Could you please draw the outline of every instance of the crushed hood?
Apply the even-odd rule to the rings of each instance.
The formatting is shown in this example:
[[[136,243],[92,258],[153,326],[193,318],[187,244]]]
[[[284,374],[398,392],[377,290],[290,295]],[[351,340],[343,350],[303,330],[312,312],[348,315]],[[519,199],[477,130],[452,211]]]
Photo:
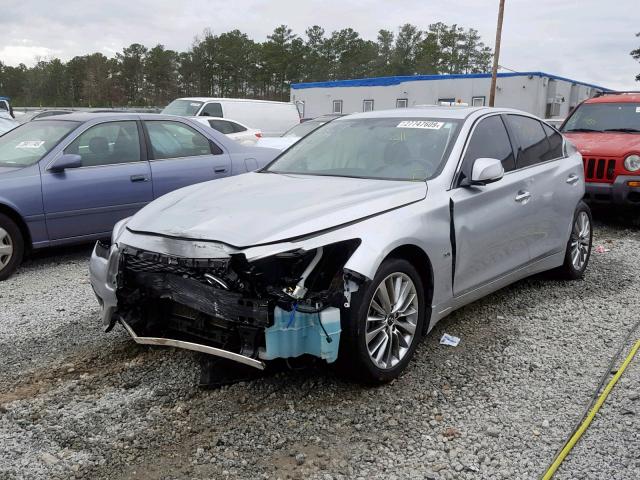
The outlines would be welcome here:
[[[250,173],[199,184],[175,191],[156,200],[137,213],[126,226],[132,232],[153,234],[179,238],[216,241],[237,247],[246,247],[281,241],[318,232],[368,217],[424,199],[428,190],[425,182],[396,181],[262,173]]]
[[[564,135],[574,143],[582,155],[586,156],[595,155],[616,157],[625,156],[632,153],[640,153],[640,134],[608,132],[604,133],[582,132],[584,133],[564,133]]]

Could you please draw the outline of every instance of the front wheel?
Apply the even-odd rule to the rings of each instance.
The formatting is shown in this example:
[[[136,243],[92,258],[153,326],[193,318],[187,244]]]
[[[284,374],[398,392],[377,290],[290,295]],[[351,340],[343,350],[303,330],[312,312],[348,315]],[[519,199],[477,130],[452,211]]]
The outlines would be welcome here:
[[[344,334],[337,366],[356,380],[372,384],[384,383],[398,377],[405,368],[413,355],[422,332],[426,308],[423,284],[417,270],[407,260],[394,258],[383,261],[373,281],[365,286],[355,295],[343,329]]]
[[[20,264],[22,260],[24,252],[24,243],[22,234],[15,222],[4,214],[0,214],[0,281],[7,279],[17,268]]]
[[[593,231],[592,226],[592,216],[589,207],[582,201],[575,211],[570,238],[567,244],[565,255],[565,259],[563,265],[556,270],[561,278],[572,280],[582,278],[589,262],[591,252]]]

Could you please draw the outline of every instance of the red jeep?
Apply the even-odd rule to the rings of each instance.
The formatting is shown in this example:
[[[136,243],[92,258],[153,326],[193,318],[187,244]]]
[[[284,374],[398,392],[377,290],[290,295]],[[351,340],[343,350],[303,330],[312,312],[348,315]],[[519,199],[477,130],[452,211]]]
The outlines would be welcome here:
[[[585,200],[593,204],[612,204],[623,207],[632,213],[636,222],[640,221],[640,92],[608,92],[587,100],[578,105],[562,125],[561,130],[577,147],[583,157],[586,186]]]

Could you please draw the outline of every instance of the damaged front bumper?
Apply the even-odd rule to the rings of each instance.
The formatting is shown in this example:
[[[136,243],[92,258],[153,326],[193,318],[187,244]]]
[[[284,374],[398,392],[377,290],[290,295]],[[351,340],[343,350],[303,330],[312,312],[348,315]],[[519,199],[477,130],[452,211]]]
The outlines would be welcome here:
[[[267,360],[312,355],[331,363],[337,360],[341,329],[341,309],[348,306],[350,294],[358,288],[353,278],[346,279],[342,268],[358,243],[346,243],[330,247],[322,258],[322,249],[309,251],[299,250],[248,262],[242,254],[224,246],[203,245],[198,258],[159,253],[122,244],[109,246],[97,243],[90,262],[91,283],[102,309],[102,320],[107,330],[119,321],[137,343],[177,347],[218,356],[263,370]],[[186,247],[173,245],[171,251]],[[211,248],[221,249],[212,253]]]

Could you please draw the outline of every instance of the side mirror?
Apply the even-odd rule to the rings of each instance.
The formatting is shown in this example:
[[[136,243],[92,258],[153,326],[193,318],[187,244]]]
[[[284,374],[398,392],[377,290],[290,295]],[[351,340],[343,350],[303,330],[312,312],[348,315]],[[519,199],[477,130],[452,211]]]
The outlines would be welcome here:
[[[82,166],[82,157],[77,154],[64,154],[57,158],[49,168],[50,171],[55,172],[61,172],[67,169],[78,168]]]
[[[471,177],[469,184],[472,185],[485,185],[489,183],[495,182],[503,178],[504,174],[504,169],[500,160],[489,158],[478,158],[473,162]]]

